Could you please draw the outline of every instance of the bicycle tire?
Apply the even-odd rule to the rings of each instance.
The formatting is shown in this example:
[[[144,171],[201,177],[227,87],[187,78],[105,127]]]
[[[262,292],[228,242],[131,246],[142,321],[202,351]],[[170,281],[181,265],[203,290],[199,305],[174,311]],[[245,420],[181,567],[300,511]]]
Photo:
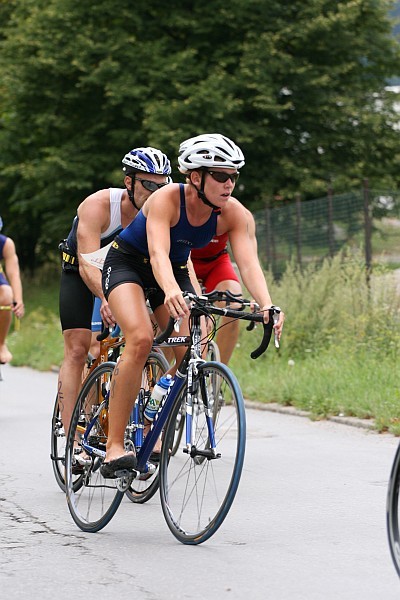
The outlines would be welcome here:
[[[157,470],[146,479],[137,478],[133,480],[126,493],[127,498],[134,503],[143,504],[152,498],[159,488],[159,469],[157,464]],[[146,391],[152,389],[158,380],[169,368],[169,364],[163,353],[156,351],[152,351],[149,355],[143,371],[142,384],[142,388]]]
[[[220,351],[218,346],[215,340],[209,340],[208,344],[206,361],[209,362],[221,362],[220,357]]]
[[[65,484],[65,458],[66,438],[59,409],[58,394],[55,400],[52,418],[51,437],[51,457],[53,470],[56,481],[61,490],[65,493],[66,489]],[[81,476],[74,477],[74,487],[77,488],[81,483]]]
[[[202,543],[211,537],[219,528],[228,514],[238,488],[244,460],[246,431],[245,409],[242,393],[236,378],[227,366],[216,362],[206,362],[199,366],[196,378],[198,382],[197,403],[197,415],[193,414],[193,441],[197,450],[207,451],[211,447],[204,413],[204,398],[206,394],[212,395],[213,384],[212,379],[218,378],[219,386],[224,395],[224,402],[218,412],[214,426],[217,452],[222,457],[212,459],[185,453],[184,444],[172,458],[169,451],[173,443],[177,414],[181,406],[181,399],[177,398],[168,421],[161,454],[160,469],[160,495],[164,517],[170,530],[181,543],[194,545]]]
[[[103,459],[92,455],[90,465],[82,467],[82,484],[77,490],[74,484],[74,469],[76,468],[74,450],[76,446],[76,440],[81,440],[82,432],[93,418],[97,407],[107,398],[115,365],[113,362],[105,362],[94,369],[85,382],[79,394],[73,413],[67,441],[65,458],[66,486],[67,504],[72,517],[80,529],[86,532],[96,532],[105,527],[109,522],[116,512],[125,493],[117,488],[118,480],[104,479],[100,473],[100,469]],[[107,412],[102,412],[96,417],[88,440],[91,445],[105,451],[107,436]]]
[[[400,443],[396,452],[391,471],[389,482],[387,497],[387,513],[386,517],[387,521],[387,529],[389,545],[392,559],[398,575],[400,576],[400,492]]]

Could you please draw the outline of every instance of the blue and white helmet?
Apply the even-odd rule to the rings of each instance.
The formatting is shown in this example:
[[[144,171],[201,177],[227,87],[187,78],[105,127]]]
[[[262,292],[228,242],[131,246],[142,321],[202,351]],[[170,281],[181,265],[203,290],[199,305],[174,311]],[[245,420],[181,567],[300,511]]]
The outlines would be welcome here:
[[[184,141],[180,144],[178,160],[180,172],[185,174],[192,170],[210,167],[222,167],[231,168],[239,170],[245,163],[244,155],[239,147],[230,139],[220,134],[202,134]]]
[[[3,222],[1,216],[0,217],[0,231],[1,231],[3,226]]]
[[[171,171],[171,166],[168,157],[158,149],[151,147],[141,147],[133,149],[122,158],[123,170],[126,175],[138,172],[143,172],[164,175],[170,175]]]

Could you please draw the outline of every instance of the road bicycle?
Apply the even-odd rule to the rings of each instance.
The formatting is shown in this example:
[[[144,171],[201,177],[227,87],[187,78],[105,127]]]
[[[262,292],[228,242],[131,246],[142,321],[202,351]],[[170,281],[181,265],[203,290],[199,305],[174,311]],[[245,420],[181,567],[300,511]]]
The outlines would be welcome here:
[[[62,422],[58,393],[57,392],[52,416],[51,429],[51,452],[50,456],[56,481],[61,490],[65,492],[65,457],[66,435]],[[85,382],[97,366],[109,361],[115,363],[123,347],[125,340],[118,326],[110,332],[108,328],[98,335],[97,339],[100,343],[100,351],[99,356],[95,359],[88,357],[86,368]]]
[[[387,514],[386,518],[387,522],[387,529],[389,545],[394,565],[399,576],[400,576],[400,496],[399,492],[400,488],[400,443],[396,452],[391,471],[387,495]]]
[[[11,311],[14,306],[16,306],[16,302],[11,303],[13,304],[1,305],[0,306],[0,311]],[[14,331],[19,331],[20,327],[20,320],[14,313]],[[4,364],[0,362],[0,381],[3,381],[3,378],[1,370],[1,365]]]
[[[184,544],[199,544],[210,538],[220,527],[229,511],[238,487],[244,461],[246,430],[243,396],[236,378],[230,369],[220,362],[202,360],[201,315],[221,315],[263,323],[263,335],[261,345],[250,355],[255,359],[267,349],[271,336],[274,318],[280,313],[279,307],[272,307],[268,324],[264,324],[263,314],[215,306],[206,295],[198,296],[184,292],[190,304],[189,335],[170,337],[175,325],[171,319],[166,331],[155,339],[155,347],[165,344],[188,346],[185,355],[161,404],[151,429],[143,440],[143,407],[152,385],[144,382],[135,403],[131,420],[126,429],[126,450],[135,449],[137,457],[137,468],[116,472],[116,479],[104,479],[99,470],[106,456],[107,423],[103,416],[107,413],[109,393],[114,369],[118,367],[111,363],[102,365],[93,372],[79,395],[71,421],[65,456],[67,504],[73,519],[82,531],[97,532],[107,525],[116,512],[125,493],[134,486],[155,476],[151,455],[157,439],[162,435],[162,447],[154,492],[159,487],[163,513],[168,526],[175,537]],[[177,417],[182,405],[181,391],[185,388],[185,434],[176,455],[171,455]],[[74,477],[74,452],[77,444],[89,456],[78,485]],[[91,403],[90,392],[92,386],[101,390],[102,402],[98,405]],[[153,351],[150,358],[157,361],[159,354]],[[224,292],[218,292],[218,301],[223,300]],[[218,397],[215,397],[215,381],[218,387]]]

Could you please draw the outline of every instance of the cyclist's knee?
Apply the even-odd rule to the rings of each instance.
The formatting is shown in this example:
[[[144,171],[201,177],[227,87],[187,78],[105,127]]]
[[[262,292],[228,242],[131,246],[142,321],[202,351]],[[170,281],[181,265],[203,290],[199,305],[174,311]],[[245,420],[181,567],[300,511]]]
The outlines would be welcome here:
[[[141,331],[141,332],[131,336],[126,334],[125,333],[126,344],[124,352],[128,352],[129,354],[133,356],[137,359],[141,359],[145,360],[150,352],[152,347],[153,339],[152,332]]]
[[[90,335],[85,334],[81,334],[77,332],[74,334],[69,332],[64,334],[64,350],[65,360],[72,363],[82,365],[85,363],[88,353],[90,345]]]
[[[8,285],[0,285],[0,304],[3,305],[7,305],[11,304],[13,300],[13,296],[11,287]]]

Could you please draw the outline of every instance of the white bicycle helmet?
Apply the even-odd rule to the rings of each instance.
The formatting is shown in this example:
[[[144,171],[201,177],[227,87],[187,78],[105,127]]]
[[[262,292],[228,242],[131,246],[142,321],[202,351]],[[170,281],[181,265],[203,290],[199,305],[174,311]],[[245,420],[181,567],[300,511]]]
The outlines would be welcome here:
[[[178,162],[180,172],[185,174],[191,170],[210,167],[223,167],[236,169],[240,169],[245,163],[244,155],[239,147],[230,139],[220,134],[203,134],[189,139],[181,143],[179,150]]]
[[[158,149],[151,147],[140,147],[132,150],[122,158],[123,170],[128,176],[130,173],[143,172],[164,175],[170,175],[171,171],[171,166],[168,157]]]

